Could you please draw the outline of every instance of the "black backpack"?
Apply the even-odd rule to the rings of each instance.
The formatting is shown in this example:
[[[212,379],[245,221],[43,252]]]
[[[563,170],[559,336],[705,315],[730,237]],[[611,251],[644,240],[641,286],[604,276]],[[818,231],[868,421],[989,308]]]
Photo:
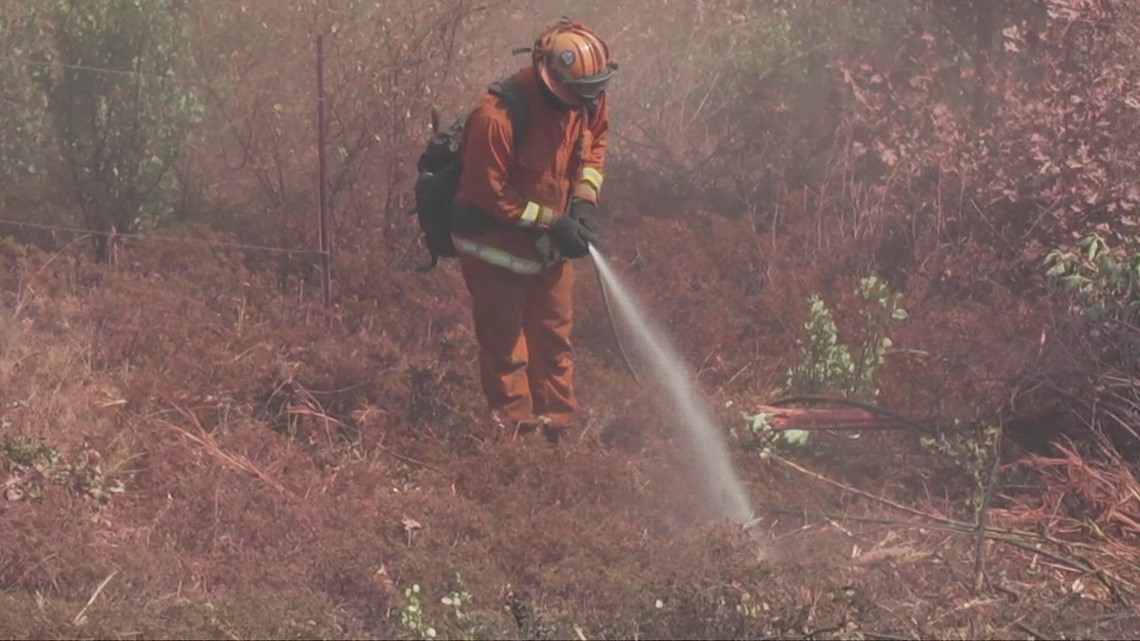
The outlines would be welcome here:
[[[417,163],[418,176],[415,185],[415,207],[411,213],[417,215],[420,228],[424,235],[426,245],[431,257],[430,265],[423,267],[422,271],[430,270],[437,265],[439,257],[453,257],[457,255],[451,236],[454,201],[457,194],[462,167],[460,148],[466,118],[460,118],[447,128],[440,130],[438,112],[433,112],[432,119],[433,134]],[[529,112],[523,91],[514,81],[508,79],[490,84],[488,91],[504,100],[513,126],[515,148],[518,149],[529,125]]]

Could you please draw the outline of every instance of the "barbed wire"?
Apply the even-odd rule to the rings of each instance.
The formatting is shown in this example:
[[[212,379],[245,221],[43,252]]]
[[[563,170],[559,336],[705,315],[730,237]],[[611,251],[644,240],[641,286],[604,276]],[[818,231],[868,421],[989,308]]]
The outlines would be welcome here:
[[[207,239],[164,235],[160,234],[129,233],[60,226],[29,222],[0,219],[0,226],[7,226],[79,234],[145,240],[154,240],[168,242],[178,242],[236,249],[243,249],[284,254],[321,256],[324,252],[318,249],[299,249],[224,241],[212,241]]]

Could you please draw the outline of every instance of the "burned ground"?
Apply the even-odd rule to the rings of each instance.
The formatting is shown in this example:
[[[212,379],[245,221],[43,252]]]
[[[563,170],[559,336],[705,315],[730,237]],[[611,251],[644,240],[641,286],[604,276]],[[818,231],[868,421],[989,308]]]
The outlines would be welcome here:
[[[664,399],[626,373],[590,264],[582,260],[576,287],[576,350],[584,423],[558,447],[488,431],[466,294],[453,262],[426,274],[411,208],[416,166],[434,106],[447,121],[464,113],[492,81],[526,64],[509,53],[566,6],[552,0],[20,1],[0,15],[0,326],[0,637],[201,638],[1131,638],[1137,628],[1140,412],[1140,249],[1135,232],[1140,196],[1140,3],[1111,0],[856,2],[702,0],[576,1],[573,9],[611,42],[621,66],[613,87],[600,248],[677,345],[726,438],[757,515],[749,531],[718,519]],[[785,393],[844,393],[904,412],[925,429],[812,432],[806,441],[773,436],[753,413]],[[335,309],[322,309],[317,214],[323,178]],[[317,68],[325,82],[325,140],[315,117]]]
[[[990,509],[993,527],[1032,530],[1021,536],[997,533],[984,544],[984,581],[977,579],[972,480],[960,464],[923,446],[915,432],[814,435],[811,450],[779,452],[766,459],[750,448],[740,411],[770,399],[794,354],[807,291],[771,286],[751,297],[735,294],[751,262],[716,250],[731,243],[684,244],[693,228],[653,229],[663,224],[628,209],[613,231],[614,263],[671,329],[690,362],[703,365],[697,378],[731,438],[733,457],[757,508],[762,549],[735,525],[712,520],[660,401],[627,376],[616,353],[588,265],[579,281],[580,389],[589,420],[557,449],[534,437],[495,437],[486,432],[462,287],[451,265],[425,276],[404,265],[385,269],[373,292],[340,306],[334,318],[278,292],[232,257],[178,247],[131,246],[129,264],[113,269],[90,265],[79,252],[5,246],[2,376],[5,500],[0,505],[0,628],[5,636],[198,637],[411,637],[427,634],[483,638],[718,637],[847,638],[1128,637],[1134,629],[1133,570],[1127,539],[1056,533],[1064,513],[1042,522],[1033,511],[1044,475],[1009,469]],[[1018,334],[1032,336],[1032,327],[987,325],[988,306],[946,302],[912,284],[911,317],[896,342],[942,356],[929,362],[890,361],[883,375],[884,403],[962,420],[972,386],[947,384],[959,371],[996,379],[1019,367]],[[825,274],[836,266],[806,259],[774,267],[774,281],[784,273]],[[825,295],[842,302],[856,281],[837,278]],[[419,585],[419,619],[409,615],[411,586]],[[646,238],[673,239],[689,248],[682,261],[675,248]],[[740,232],[721,219],[713,234]],[[1016,462],[1020,445],[1011,444],[1006,459]]]

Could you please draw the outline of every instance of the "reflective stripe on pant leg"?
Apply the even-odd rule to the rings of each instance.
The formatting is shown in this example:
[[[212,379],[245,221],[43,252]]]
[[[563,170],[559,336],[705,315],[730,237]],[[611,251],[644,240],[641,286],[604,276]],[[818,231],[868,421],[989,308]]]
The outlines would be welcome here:
[[[502,250],[484,245],[471,240],[453,235],[453,241],[457,251],[478,258],[483,261],[503,268],[517,274],[528,275],[534,275],[542,270],[542,265],[536,261],[520,258]]]

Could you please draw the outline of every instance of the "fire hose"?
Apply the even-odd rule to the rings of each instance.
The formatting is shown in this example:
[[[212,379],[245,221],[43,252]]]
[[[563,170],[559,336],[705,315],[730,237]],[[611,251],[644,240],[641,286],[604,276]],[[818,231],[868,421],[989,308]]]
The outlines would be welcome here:
[[[601,275],[601,272],[596,265],[594,271],[602,298],[605,314],[624,364],[627,371],[636,382],[641,383],[640,379],[635,369],[622,341],[616,325],[608,290]],[[596,245],[592,245],[592,249],[596,248]]]

